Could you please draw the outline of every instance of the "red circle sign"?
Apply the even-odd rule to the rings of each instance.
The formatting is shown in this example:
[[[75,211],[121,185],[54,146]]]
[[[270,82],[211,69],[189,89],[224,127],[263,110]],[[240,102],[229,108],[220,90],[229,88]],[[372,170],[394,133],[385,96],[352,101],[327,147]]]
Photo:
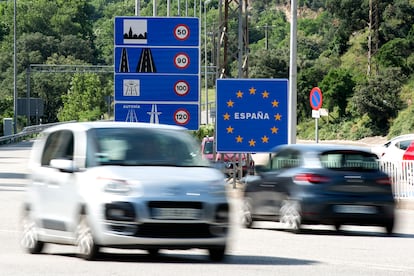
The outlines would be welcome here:
[[[179,125],[186,125],[190,120],[190,113],[185,109],[181,108],[181,109],[176,110],[174,114],[174,121]]]
[[[321,108],[322,104],[322,99],[323,99],[321,90],[317,87],[315,87],[311,90],[310,95],[310,104],[312,108],[312,109],[317,110]]]
[[[182,41],[188,39],[188,38],[190,34],[190,30],[188,26],[184,24],[180,24],[176,26],[174,30],[174,35],[177,40],[181,40]]]

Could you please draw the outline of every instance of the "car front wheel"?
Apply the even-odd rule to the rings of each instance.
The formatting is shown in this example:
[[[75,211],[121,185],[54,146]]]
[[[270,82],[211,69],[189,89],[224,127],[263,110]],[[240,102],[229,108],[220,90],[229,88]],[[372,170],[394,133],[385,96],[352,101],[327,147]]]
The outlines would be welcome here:
[[[301,229],[301,223],[302,219],[301,214],[301,210],[299,202],[292,200],[284,200],[281,207],[280,212],[280,222],[283,223],[286,228],[291,231],[295,233],[299,233]]]
[[[40,241],[39,242],[38,235],[37,227],[31,216],[31,214],[29,210],[24,210],[23,215],[21,221],[22,232],[21,235],[21,240],[20,242],[22,247],[28,252],[32,254],[37,254],[41,253],[44,247],[44,242]]]
[[[77,227],[77,232],[76,236],[77,236],[76,244],[78,249],[78,253],[80,257],[86,260],[91,260],[96,259],[99,253],[99,247],[95,242],[92,232],[92,230],[87,220],[87,216],[83,214],[80,218],[79,223]]]

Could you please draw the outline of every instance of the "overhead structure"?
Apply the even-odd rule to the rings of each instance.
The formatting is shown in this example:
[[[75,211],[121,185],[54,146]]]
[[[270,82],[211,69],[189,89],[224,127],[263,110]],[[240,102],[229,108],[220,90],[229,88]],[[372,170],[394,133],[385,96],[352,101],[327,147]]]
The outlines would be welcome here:
[[[231,76],[230,68],[230,64],[237,60],[238,68],[237,76],[233,76],[231,77],[248,78],[248,50],[249,46],[248,31],[248,15],[247,11],[248,5],[248,0],[219,0],[219,20],[217,46],[216,60],[215,62],[217,70],[216,78],[226,78]],[[234,27],[236,24],[228,24],[232,22],[237,23],[237,31]]]
[[[376,54],[378,50],[379,38],[378,29],[379,31],[379,13],[378,8],[379,0],[369,0],[369,23],[368,46],[368,62],[367,75],[370,76],[372,72],[372,57]],[[376,70],[376,73],[378,73],[378,70]]]

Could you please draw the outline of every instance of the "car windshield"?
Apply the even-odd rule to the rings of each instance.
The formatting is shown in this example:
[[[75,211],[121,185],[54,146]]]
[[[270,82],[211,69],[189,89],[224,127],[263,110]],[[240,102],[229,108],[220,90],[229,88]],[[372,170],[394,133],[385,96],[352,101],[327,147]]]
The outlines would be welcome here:
[[[340,170],[379,170],[379,164],[377,158],[374,154],[357,151],[339,150],[341,151],[333,151],[323,152],[320,156],[320,160],[323,167],[331,169]]]
[[[182,131],[162,129],[134,128],[100,128],[92,131],[91,139],[94,146],[88,149],[89,153],[87,158],[94,159],[86,161],[89,166],[110,165],[133,166],[209,166],[208,162],[201,158],[200,150],[198,145],[190,134]]]

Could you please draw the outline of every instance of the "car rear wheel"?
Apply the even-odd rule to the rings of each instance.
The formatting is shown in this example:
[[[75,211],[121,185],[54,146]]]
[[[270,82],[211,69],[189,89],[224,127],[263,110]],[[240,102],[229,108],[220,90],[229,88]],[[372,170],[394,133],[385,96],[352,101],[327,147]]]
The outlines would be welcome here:
[[[285,200],[282,202],[282,206],[280,210],[280,222],[283,223],[286,228],[291,231],[295,233],[299,233],[301,229],[301,220],[302,222],[300,206],[299,202],[292,200]]]
[[[76,233],[77,238],[76,243],[78,251],[79,256],[84,259],[87,260],[91,260],[96,259],[99,253],[99,247],[95,242],[92,232],[92,230],[87,220],[87,216],[86,215],[82,215],[79,220],[79,223],[77,227],[77,235]]]
[[[217,262],[221,261],[225,258],[225,254],[226,248],[225,246],[220,246],[222,247],[216,247],[208,249],[209,253],[209,257],[211,261]]]
[[[393,233],[394,225],[394,221],[391,221],[389,222],[384,226],[387,234],[390,235],[394,234]]]
[[[21,221],[22,232],[21,237],[21,246],[28,252],[32,254],[37,254],[41,253],[44,247],[44,242],[38,240],[38,232],[37,227],[34,220],[33,220],[31,216],[31,212],[28,210],[24,210]]]
[[[253,224],[252,209],[251,205],[250,200],[249,198],[245,198],[243,203],[243,207],[242,212],[243,210],[242,219],[242,225],[247,228],[251,228]]]

